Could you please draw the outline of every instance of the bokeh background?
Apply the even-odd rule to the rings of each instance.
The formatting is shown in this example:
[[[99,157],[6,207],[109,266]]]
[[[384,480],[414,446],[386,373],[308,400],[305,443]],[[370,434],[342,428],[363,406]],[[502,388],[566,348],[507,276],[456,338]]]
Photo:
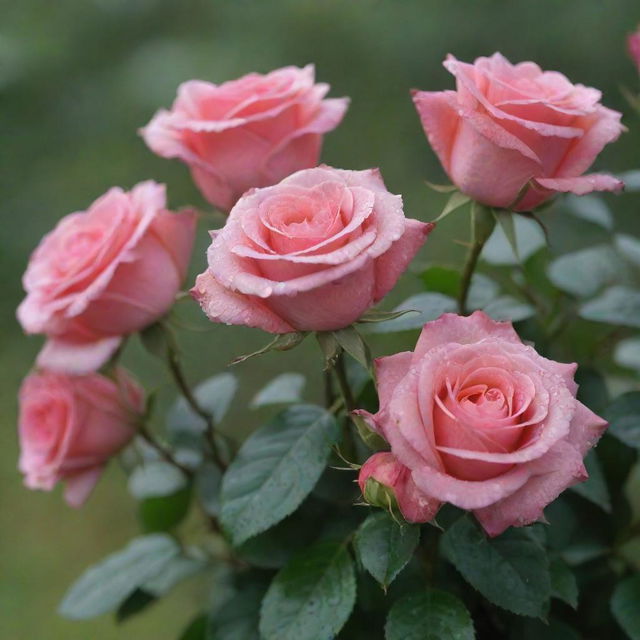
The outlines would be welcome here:
[[[343,125],[327,137],[322,160],[337,167],[357,169],[379,166],[391,191],[404,194],[407,215],[427,220],[436,216],[443,200],[424,186],[424,178],[443,183],[444,177],[422,133],[408,93],[410,88],[449,89],[453,81],[440,64],[448,51],[465,60],[499,50],[513,61],[532,59],[545,68],[561,70],[573,81],[601,88],[605,104],[624,112],[629,132],[601,155],[596,168],[617,172],[640,167],[640,121],[630,112],[619,90],[622,85],[638,90],[637,72],[625,55],[624,38],[640,20],[638,0],[324,0],[20,0],[2,0],[0,30],[0,274],[2,279],[0,417],[0,638],[11,640],[175,639],[197,607],[197,586],[186,586],[136,619],[118,628],[109,616],[79,624],[57,618],[55,608],[65,590],[83,568],[124,544],[137,530],[135,508],[117,464],[113,464],[88,504],[79,512],[65,507],[59,494],[27,493],[17,472],[16,392],[41,342],[22,335],[13,315],[22,295],[20,279],[30,251],[63,214],[82,209],[113,184],[128,187],[148,177],[168,183],[171,205],[206,207],[181,164],[152,156],[136,133],[159,107],[171,104],[178,84],[193,77],[219,82],[253,71],[265,72],[282,65],[316,63],[318,79],[331,83],[333,96],[349,95],[353,102]],[[232,357],[266,341],[257,331],[221,328],[181,335],[189,376],[195,382],[222,369]],[[300,353],[264,357],[259,366],[238,367],[242,390],[225,428],[237,435],[255,427],[260,417],[244,407],[257,386],[276,371],[299,368]],[[418,261],[458,262],[462,255],[451,239],[466,239],[466,228],[451,217],[433,234]],[[163,407],[174,395],[162,366],[133,344],[126,358],[147,385],[159,391]],[[637,234],[637,198],[610,198],[619,228]],[[552,208],[545,216],[550,225],[554,251],[577,247]],[[207,240],[203,224],[191,272],[202,271]],[[185,301],[181,314],[206,330],[193,304]],[[390,303],[412,286],[410,273]],[[319,357],[312,345],[306,345],[308,359]],[[379,354],[390,347],[384,341],[377,345]]]

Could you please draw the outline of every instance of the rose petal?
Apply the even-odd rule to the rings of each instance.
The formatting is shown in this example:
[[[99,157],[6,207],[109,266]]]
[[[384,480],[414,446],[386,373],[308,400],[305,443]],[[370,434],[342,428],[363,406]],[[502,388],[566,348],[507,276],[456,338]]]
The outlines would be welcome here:
[[[195,285],[190,292],[193,298],[197,300],[204,312],[211,320],[228,324],[241,324],[262,329],[271,333],[288,333],[296,330],[263,304],[260,300],[241,295],[220,285],[213,275],[208,270],[197,277]]]
[[[106,338],[92,342],[76,342],[54,337],[48,339],[39,353],[36,361],[38,366],[49,370],[77,374],[89,373],[96,370],[106,363],[123,341],[120,336]]]

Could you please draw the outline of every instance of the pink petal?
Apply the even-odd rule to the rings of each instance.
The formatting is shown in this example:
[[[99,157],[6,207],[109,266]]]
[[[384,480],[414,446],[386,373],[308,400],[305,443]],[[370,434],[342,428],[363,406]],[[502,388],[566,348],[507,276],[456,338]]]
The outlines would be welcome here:
[[[81,507],[88,498],[98,481],[103,471],[103,467],[96,467],[72,476],[65,478],[65,490],[64,494],[67,504],[72,507],[77,508]]]
[[[408,372],[411,362],[412,352],[406,351],[384,357],[378,358],[374,361],[377,381],[377,388],[380,407],[386,407],[392,399],[394,391],[402,379]]]
[[[451,156],[457,131],[460,121],[460,116],[456,107],[456,93],[452,91],[436,92],[412,91],[413,100],[429,143],[437,155],[446,172],[450,174]]]
[[[411,219],[406,219],[405,226],[405,231],[402,237],[394,242],[389,249],[375,260],[376,274],[376,281],[375,302],[381,300],[395,285],[426,240],[426,238],[436,225],[432,223],[426,223]]]
[[[608,423],[593,412],[581,402],[576,401],[576,408],[571,425],[570,432],[567,441],[584,456],[596,443],[607,427]]]
[[[510,322],[499,322],[495,321],[482,311],[476,311],[467,317],[449,313],[443,314],[440,318],[425,325],[421,333],[415,348],[413,358],[413,363],[419,363],[428,351],[443,344],[453,343],[462,344],[469,344],[481,341],[486,338],[494,338],[521,345],[521,341]]]
[[[76,342],[54,337],[48,339],[39,353],[36,361],[38,366],[46,369],[73,374],[82,374],[95,371],[105,364],[121,343],[123,337],[117,336],[91,342]]]
[[[199,303],[205,313],[212,321],[228,324],[239,324],[259,328],[271,333],[288,333],[296,330],[272,311],[258,298],[240,294],[225,288],[215,279],[208,270],[197,277],[195,286],[191,290],[191,294]]]
[[[480,509],[508,497],[522,487],[532,475],[532,471],[525,465],[517,466],[505,473],[494,478],[482,481],[472,481],[460,480],[426,465],[419,468],[413,468],[412,475],[414,481],[420,490],[435,499],[453,504],[463,509]]]
[[[523,526],[536,521],[542,516],[544,507],[557,498],[560,493],[573,484],[586,480],[588,476],[583,464],[582,456],[576,449],[566,442],[560,442],[543,457],[526,465],[531,475],[530,479],[519,489],[494,504],[475,510],[474,514],[489,536],[497,536],[510,526]]]
[[[569,192],[579,195],[584,195],[596,191],[605,191],[620,192],[624,187],[624,183],[620,180],[612,176],[604,174],[591,174],[582,176],[563,178],[536,178],[536,182],[542,187],[551,191],[560,192]]]
[[[168,253],[171,255],[181,279],[185,277],[191,256],[197,221],[197,215],[195,211],[186,210],[176,213],[165,211],[161,212],[151,225],[150,231],[155,234]]]

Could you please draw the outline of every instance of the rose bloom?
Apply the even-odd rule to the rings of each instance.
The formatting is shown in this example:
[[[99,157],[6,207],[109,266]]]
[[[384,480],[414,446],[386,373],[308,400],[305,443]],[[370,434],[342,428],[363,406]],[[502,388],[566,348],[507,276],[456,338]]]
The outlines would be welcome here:
[[[27,296],[18,308],[18,319],[26,332],[47,334],[48,340],[38,357],[39,366],[70,372],[86,372],[96,369],[106,361],[121,342],[122,336],[144,328],[165,314],[172,305],[186,272],[194,239],[196,218],[193,212],[172,213],[166,209],[165,187],[150,181],[138,184],[129,193],[115,187],[93,203],[86,212],[73,213],[62,219],[53,231],[44,237],[30,259],[23,281]]]
[[[446,314],[424,326],[414,352],[404,352],[376,360],[380,410],[374,416],[360,409],[356,412],[391,444],[391,455],[399,468],[407,468],[421,498],[418,507],[431,517],[443,501],[473,512],[489,535],[498,535],[508,527],[525,525],[542,518],[544,508],[569,486],[588,478],[582,459],[606,428],[606,423],[575,398],[577,387],[573,378],[577,366],[547,360],[522,343],[510,323],[497,323],[479,310],[468,317]],[[371,474],[370,460],[361,470],[361,486]],[[413,511],[404,500],[397,501],[403,513]],[[424,504],[428,499],[432,503],[429,510]]]
[[[461,62],[449,55],[443,66],[456,77],[457,90],[436,92],[414,91],[413,99],[428,139],[449,177],[460,190],[478,202],[491,206],[525,211],[536,207],[558,192],[570,192],[581,195],[594,191],[616,191],[622,188],[622,182],[611,176],[600,174],[582,175],[594,161],[605,145],[617,139],[624,128],[620,122],[621,114],[600,104],[601,93],[595,89],[572,83],[559,72],[543,72],[533,61],[513,65],[497,52],[490,58],[479,57],[473,64]],[[533,180],[534,184],[516,204],[523,188]]]
[[[19,465],[26,487],[50,491],[59,482],[65,482],[65,499],[69,505],[77,507],[83,504],[96,484],[108,460],[122,449],[133,437],[144,408],[143,391],[124,370],[118,369],[114,380],[98,374],[75,376],[43,370],[29,375],[24,381],[20,390],[19,438],[21,451]]]
[[[324,134],[332,130],[342,121],[349,102],[347,98],[323,99],[331,87],[324,83],[315,83],[313,64],[303,68],[285,67],[264,75],[255,73],[218,85],[195,80],[182,84],[171,110],[160,110],[141,132],[146,143],[154,153],[167,158],[179,158],[189,166],[194,180],[206,199],[221,210],[228,211],[247,189],[272,185],[297,170],[317,166]]]
[[[324,166],[298,172],[274,186],[252,191],[244,195],[233,208],[223,229],[212,233],[213,240],[208,252],[208,269],[198,277],[191,293],[212,321],[257,327],[272,333],[338,329],[348,325],[389,292],[424,242],[433,225],[404,218],[401,197],[388,192],[377,170],[355,171],[339,170]]]
[[[640,28],[639,26],[636,32],[628,36],[627,42],[629,54],[640,72]]]

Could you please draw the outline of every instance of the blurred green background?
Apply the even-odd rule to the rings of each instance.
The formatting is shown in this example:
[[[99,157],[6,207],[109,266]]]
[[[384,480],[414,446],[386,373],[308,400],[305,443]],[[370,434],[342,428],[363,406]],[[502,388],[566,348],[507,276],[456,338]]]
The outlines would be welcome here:
[[[41,343],[22,336],[13,314],[22,295],[20,279],[30,251],[63,214],[82,209],[113,184],[128,187],[148,177],[168,183],[171,206],[191,204],[206,208],[182,164],[153,157],[136,133],[160,106],[169,106],[179,83],[192,77],[221,82],[254,70],[264,72],[282,65],[316,63],[318,79],[331,83],[333,96],[349,95],[353,102],[343,125],[326,139],[323,161],[351,170],[379,166],[391,191],[404,194],[407,215],[427,220],[436,216],[442,199],[424,187],[423,178],[442,183],[444,176],[426,142],[408,94],[409,88],[448,89],[454,83],[439,63],[449,51],[465,61],[498,50],[514,61],[533,59],[544,68],[561,70],[572,80],[602,89],[606,105],[628,113],[619,86],[638,87],[637,73],[625,54],[624,37],[640,20],[638,0],[408,0],[208,0],[24,0],[17,2],[2,1],[0,16],[0,153],[3,159],[0,177],[0,270],[3,280],[0,341],[2,356],[0,459],[0,638],[14,640],[96,640],[116,638],[174,639],[198,606],[197,587],[186,587],[119,629],[109,617],[77,624],[57,618],[55,608],[66,588],[84,567],[124,544],[136,531],[135,506],[114,463],[90,501],[80,512],[65,507],[59,494],[25,492],[17,472],[16,391]],[[215,327],[210,331],[180,336],[193,382],[220,370],[233,357],[265,342],[258,331]],[[242,391],[225,429],[240,434],[254,427],[259,417],[242,408],[258,386],[276,371],[299,367],[299,351],[238,367]],[[640,128],[632,113],[624,117],[630,132],[603,153],[596,166],[617,172],[640,167]],[[461,250],[450,239],[465,239],[466,228],[450,218],[431,237],[419,260],[458,262]],[[162,367],[134,344],[127,355],[128,362],[150,387],[158,388],[165,407],[173,393]],[[610,200],[620,227],[631,233],[637,225],[637,200],[624,196]],[[548,215],[555,250],[571,247],[573,240],[551,209]],[[202,226],[192,272],[202,271],[207,237]],[[190,302],[179,312],[206,327]],[[401,289],[412,288],[410,273],[404,277]],[[305,346],[309,358],[318,357],[311,344]],[[379,354],[390,346],[381,341],[375,345]],[[395,291],[391,303],[403,294]]]

